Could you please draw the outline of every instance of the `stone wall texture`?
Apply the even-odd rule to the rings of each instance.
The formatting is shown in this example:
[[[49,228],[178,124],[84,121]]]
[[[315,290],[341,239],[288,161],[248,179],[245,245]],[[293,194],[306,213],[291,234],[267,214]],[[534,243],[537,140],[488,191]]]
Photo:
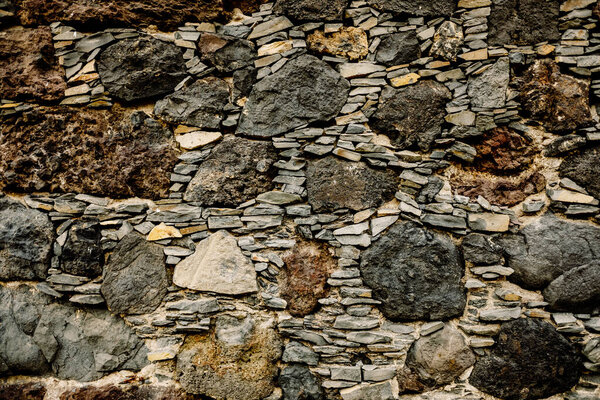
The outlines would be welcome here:
[[[600,400],[600,7],[594,0],[0,0],[0,400]]]

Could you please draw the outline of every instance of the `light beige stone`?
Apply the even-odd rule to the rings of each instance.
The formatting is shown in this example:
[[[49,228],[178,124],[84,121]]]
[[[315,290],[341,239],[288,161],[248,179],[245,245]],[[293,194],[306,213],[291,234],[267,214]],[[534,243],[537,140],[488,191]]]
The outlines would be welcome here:
[[[391,79],[390,82],[393,87],[400,87],[410,85],[415,83],[420,79],[420,75],[415,73],[410,73],[405,75],[397,77]]]
[[[460,0],[458,4],[459,9],[460,8],[473,8],[486,7],[491,5],[491,0]]]
[[[503,214],[481,213],[475,214],[469,214],[468,220],[470,228],[476,230],[491,232],[504,232],[508,231],[509,226],[510,222],[510,216]]]
[[[187,150],[191,150],[199,148],[207,145],[221,139],[223,135],[219,132],[199,131],[194,132],[190,132],[182,135],[177,136],[176,139],[182,148]]]
[[[164,223],[160,223],[160,224],[154,227],[150,232],[147,237],[147,241],[156,241],[171,238],[180,238],[183,236],[178,229],[172,226],[169,226]]]
[[[261,46],[258,50],[258,56],[261,57],[270,55],[279,54],[291,50],[293,45],[293,40],[285,40],[281,41],[274,42]]]

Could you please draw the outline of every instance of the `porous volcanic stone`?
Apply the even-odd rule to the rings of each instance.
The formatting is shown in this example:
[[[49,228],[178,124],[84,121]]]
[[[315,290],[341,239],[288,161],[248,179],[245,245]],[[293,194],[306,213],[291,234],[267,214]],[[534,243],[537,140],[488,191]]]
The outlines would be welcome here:
[[[151,98],[172,92],[176,85],[181,82],[186,75],[183,54],[180,48],[174,44],[161,41],[150,36],[141,36],[138,38],[121,40],[110,46],[100,53],[97,68],[102,82],[108,92],[117,98],[128,102]]]
[[[589,312],[600,305],[600,261],[596,260],[588,264],[577,267],[567,271],[551,282],[543,291],[544,299],[549,303],[549,307],[555,310],[567,310],[580,313],[587,309]]]
[[[344,17],[345,10],[348,5],[348,0],[277,0],[274,10],[277,13],[286,15],[293,19],[300,21],[341,21]]]
[[[457,0],[368,0],[367,3],[373,7],[379,10],[396,13],[403,13],[420,16],[451,16],[457,5]]]
[[[433,387],[450,383],[467,369],[475,363],[475,356],[467,344],[463,335],[456,329],[448,325],[442,329],[430,335],[422,337],[412,344],[407,354],[406,365],[418,374],[419,380],[429,387]]]
[[[309,368],[303,365],[294,364],[284,368],[279,377],[279,384],[283,392],[283,400],[323,400],[323,394],[321,386],[315,375],[311,372]]]
[[[174,93],[157,102],[154,109],[154,114],[165,121],[184,124],[207,129],[219,129],[221,121],[223,118],[223,110],[229,100],[229,87],[225,81],[221,79],[213,77],[198,80],[188,87]]]
[[[430,56],[439,57],[449,61],[456,61],[456,58],[464,41],[464,34],[461,26],[451,21],[444,21],[437,30],[434,36],[432,45],[430,51]]]
[[[508,278],[528,289],[541,289],[564,273],[572,269],[597,260],[600,254],[600,228],[595,226],[582,223],[566,221],[549,214],[537,219],[520,230],[518,234],[508,234],[494,240],[503,247],[507,261],[507,265],[516,271]]]
[[[21,27],[13,27],[0,32],[0,89],[1,97],[5,99],[34,100],[50,101],[59,99],[63,96],[66,85],[64,74],[55,55],[50,27],[40,27],[33,29],[28,29]]]
[[[282,342],[272,326],[274,322],[265,316],[244,314],[233,316],[239,321],[235,323],[230,316],[220,323],[222,316],[217,319],[217,330],[221,323],[225,323],[233,330],[236,325],[246,330],[250,328],[243,337],[243,342],[229,342],[220,340],[216,333],[201,335],[188,335],[177,357],[176,371],[180,374],[179,380],[185,391],[189,393],[206,395],[217,400],[259,400],[268,396],[274,389],[274,382],[278,372],[277,361],[281,355]]]
[[[523,77],[519,79],[521,101],[523,108],[530,117],[540,122],[547,130],[561,132],[589,126],[593,124],[589,103],[589,80],[578,79],[560,72],[559,66],[550,59],[536,60],[533,65],[526,71]]]
[[[273,165],[278,159],[274,146],[269,142],[251,140],[230,135],[226,135],[220,143],[215,146],[210,155],[202,164],[189,184],[184,196],[184,200],[199,202],[207,206],[219,206],[234,207],[272,188],[272,179],[277,174]]]
[[[493,0],[490,17],[488,17],[489,33],[489,45],[496,45],[514,44],[521,45],[530,45],[545,41],[555,41],[561,38],[558,28],[558,23],[560,0]]]
[[[284,64],[282,68],[275,73],[263,79],[255,85],[243,110],[237,134],[258,137],[271,137],[288,131],[307,123],[328,121],[337,115],[347,100],[350,87],[349,82],[327,64],[311,55],[302,55]]]
[[[415,30],[405,32],[401,32],[382,36],[380,44],[377,48],[376,57],[376,61],[387,66],[393,66],[403,64],[407,64],[419,58],[420,56],[420,46]]]
[[[165,268],[164,255],[162,247],[147,241],[142,236],[135,233],[129,233],[118,244],[111,255],[109,263],[105,267],[101,288],[101,292],[105,299],[109,308],[113,313],[138,314],[149,313],[155,310],[161,302],[167,291],[169,285]]]
[[[53,225],[45,214],[37,210],[29,209],[17,201],[4,197],[0,197],[0,280],[23,280],[44,279],[47,275],[52,253],[52,244],[54,237]]]
[[[406,320],[435,320],[452,318],[461,315],[466,303],[466,295],[461,281],[464,271],[464,267],[461,255],[449,236],[429,231],[411,222],[396,224],[367,250],[362,255],[360,268],[364,282],[373,290],[373,297],[383,302],[379,307],[384,315],[393,321]]]
[[[392,144],[402,149],[410,147],[417,146],[422,150],[427,150],[441,131],[441,127],[444,120],[446,102],[451,99],[451,92],[443,85],[433,81],[422,81],[416,84],[405,88],[397,89],[386,88],[383,93],[377,110],[371,119],[371,126],[377,133],[384,134],[390,137]],[[427,107],[422,106],[427,103]]]
[[[600,147],[585,149],[580,153],[569,156],[564,160],[560,167],[560,173],[561,177],[566,177],[571,179],[586,189],[593,197],[600,198],[600,151]]]
[[[501,126],[485,132],[480,142],[474,146],[477,151],[477,154],[473,163],[473,168],[481,172],[489,172],[495,175],[508,175],[520,172],[526,169],[532,162],[537,148],[524,137],[512,129],[505,126]]]
[[[469,379],[471,384],[484,392],[503,399],[512,400],[521,400],[545,398],[557,393],[565,392],[578,382],[582,368],[580,356],[569,342],[557,332],[553,326],[544,321],[526,318],[504,323],[489,354],[477,361]]]
[[[283,258],[286,266],[280,270],[279,277],[281,297],[287,301],[290,314],[297,316],[304,316],[313,312],[318,304],[318,300],[327,295],[326,283],[330,273],[335,269],[336,264],[326,248],[313,243],[305,242],[298,242]]]
[[[125,386],[118,386],[110,384],[102,386],[86,386],[69,390],[61,394],[60,400],[201,400],[198,395],[189,394],[180,389],[171,386],[157,385]]]
[[[79,220],[69,227],[67,239],[62,249],[61,262],[61,269],[65,272],[74,275],[93,277],[101,275],[104,258],[101,243],[102,238],[100,225],[98,220]]]
[[[176,143],[171,132],[142,112],[127,114],[117,106],[110,110],[96,110],[59,107],[55,108],[35,108],[31,111],[17,116],[4,118],[0,124],[0,177],[0,186],[20,192],[44,191],[85,193],[118,198],[136,196],[155,199],[167,195],[170,184],[169,177],[177,160]]]
[[[310,51],[322,54],[345,57],[351,60],[357,60],[366,57],[368,53],[368,40],[367,35],[363,29],[352,27],[342,27],[339,31],[325,34],[324,31],[318,30],[310,34],[307,38],[307,45]]]
[[[254,60],[257,56],[257,52],[254,43],[250,41],[229,36],[212,33],[203,33],[200,37],[197,45],[201,60],[212,65],[220,72],[230,72],[253,65]]]
[[[0,384],[0,398],[4,399],[25,400],[43,400],[46,393],[46,388],[41,383],[33,382],[27,383],[10,383]]]
[[[506,57],[502,57],[495,63],[481,74],[469,77],[468,90],[468,94],[471,100],[472,107],[487,108],[500,108],[504,107],[506,100],[506,94],[510,78],[510,70],[509,59]]]
[[[331,211],[342,208],[346,208],[356,211],[379,206],[385,201],[390,200],[398,189],[399,177],[391,171],[382,171],[368,167],[365,163],[345,161],[332,156],[328,156],[321,159],[309,161],[306,171],[307,182],[308,200],[314,211],[318,212]]]

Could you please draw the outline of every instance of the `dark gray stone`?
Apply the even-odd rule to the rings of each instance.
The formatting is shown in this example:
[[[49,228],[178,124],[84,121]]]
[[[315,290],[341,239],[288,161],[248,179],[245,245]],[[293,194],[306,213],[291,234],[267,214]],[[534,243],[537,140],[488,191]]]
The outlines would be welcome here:
[[[385,201],[392,199],[398,187],[399,181],[398,175],[390,171],[383,171],[374,169],[361,162],[351,162],[342,160],[333,156],[329,156],[321,159],[309,161],[306,171],[308,200],[314,211],[318,212],[331,211],[342,208],[346,208],[357,211],[379,206]]]
[[[293,19],[300,21],[341,21],[344,17],[345,10],[348,5],[348,0],[278,0],[274,8],[275,13],[284,14]]]
[[[307,55],[302,55],[289,61],[277,72],[263,79],[255,85],[244,108],[238,128],[237,134],[255,137],[270,137],[281,134],[308,123],[328,121],[337,115],[347,100],[350,87],[349,82],[327,64],[313,56]]]
[[[463,261],[458,250],[449,236],[429,231],[411,222],[396,224],[367,250],[362,255],[360,268],[364,282],[373,290],[373,297],[383,303],[379,307],[384,315],[393,321],[406,320],[442,320],[462,315],[466,302],[466,294],[461,281],[464,271]]]
[[[508,57],[502,57],[481,74],[469,77],[468,94],[471,100],[471,106],[480,108],[500,108],[504,107],[506,100],[506,94],[510,78],[510,67]]]
[[[318,380],[314,374],[305,365],[294,364],[283,369],[279,377],[279,384],[283,392],[283,400],[323,400],[323,395],[322,390]]]
[[[579,312],[590,311],[600,306],[600,261],[595,261],[569,270],[551,282],[543,291],[544,299],[549,303],[549,307],[554,310]]]
[[[278,159],[274,146],[269,142],[251,140],[230,135],[226,135],[220,143],[214,148],[209,156],[200,166],[195,176],[189,184],[184,196],[184,200],[189,201],[200,202],[207,206],[221,206],[234,207],[257,196],[258,194],[269,191],[272,187],[272,179],[276,174],[276,170],[273,165]]]
[[[27,208],[17,201],[5,197],[0,199],[0,279],[7,280],[24,279],[22,280],[42,279],[46,277],[51,255],[52,243],[54,236],[53,227],[47,216],[39,211]]]
[[[257,73],[256,69],[251,68],[247,68],[238,70],[233,73],[233,85],[232,96],[234,102],[245,97],[249,96],[253,86],[256,83]]]
[[[582,151],[581,153],[572,155],[566,158],[560,166],[560,173],[561,177],[566,177],[571,179],[584,188],[593,196],[600,199],[600,171],[600,147],[594,147]]]
[[[503,247],[507,261],[507,265],[515,271],[508,279],[528,289],[542,289],[565,272],[572,269],[599,259],[600,255],[600,228],[587,224],[562,220],[552,215],[545,215],[526,226],[517,234],[509,234],[494,239],[494,241]]]
[[[147,241],[141,236],[135,233],[130,233],[123,238],[114,250],[105,268],[101,288],[101,292],[105,299],[109,308],[113,313],[138,314],[149,313],[155,310],[161,302],[167,291],[168,284],[165,266],[164,255],[162,247]]]
[[[420,46],[415,30],[405,32],[401,32],[383,36],[376,52],[376,61],[387,66],[393,66],[403,64],[407,64],[419,58],[420,56]]]
[[[503,251],[502,247],[492,241],[490,237],[482,234],[474,233],[466,236],[462,242],[462,247],[463,255],[465,260],[474,264],[480,264],[489,265],[499,263],[502,259]]]
[[[390,12],[399,13],[405,13],[420,16],[450,16],[456,8],[457,2],[456,0],[368,0],[367,3],[377,9]]]
[[[287,363],[303,363],[308,365],[315,366],[318,364],[319,358],[318,354],[314,352],[311,348],[300,343],[292,341],[286,345],[283,353],[282,360]]]
[[[488,18],[489,32],[489,45],[515,44],[522,45],[530,45],[545,41],[555,41],[561,38],[558,28],[559,7],[561,3],[557,0],[493,0],[491,13]]]
[[[62,249],[61,262],[61,269],[66,273],[74,275],[93,277],[101,275],[104,258],[101,243],[101,228],[98,220],[84,221],[86,220],[79,220],[69,227],[67,239]]]
[[[521,400],[545,398],[557,393],[565,392],[577,383],[581,374],[582,365],[580,357],[569,341],[559,334],[553,326],[546,322],[527,318],[504,323],[496,339],[496,343],[485,357],[479,358],[470,376],[470,383],[484,392],[503,399],[512,400]]]
[[[195,82],[188,87],[174,93],[157,102],[154,109],[154,114],[165,121],[184,124],[207,129],[219,129],[224,114],[223,110],[229,101],[229,86],[225,81],[214,77],[209,77]]]
[[[228,73],[240,69],[252,66],[254,61],[257,56],[257,52],[254,43],[248,40],[241,39],[231,36],[212,33],[203,33],[198,40],[198,50],[202,61],[215,67],[219,72]]]
[[[441,134],[441,127],[444,120],[446,102],[451,99],[451,92],[443,85],[433,81],[423,81],[414,85],[399,89],[386,88],[383,93],[377,110],[371,119],[371,126],[377,133],[384,134],[390,137],[392,144],[402,149],[417,146],[422,150],[428,150],[433,142]],[[427,107],[422,106],[427,103]]]
[[[99,55],[97,68],[102,82],[108,92],[117,98],[128,102],[151,98],[172,92],[175,87],[186,75],[183,54],[178,46],[147,36],[140,36],[139,38],[122,40],[108,47]]]

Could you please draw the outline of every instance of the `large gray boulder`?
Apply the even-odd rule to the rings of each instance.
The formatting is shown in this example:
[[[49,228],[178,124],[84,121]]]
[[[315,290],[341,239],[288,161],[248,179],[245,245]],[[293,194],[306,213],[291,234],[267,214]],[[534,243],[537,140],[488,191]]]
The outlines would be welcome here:
[[[588,264],[569,270],[551,282],[543,291],[544,299],[548,302],[550,309],[576,312],[591,311],[600,306],[600,261],[596,260]]]
[[[294,364],[284,368],[279,377],[279,384],[283,392],[283,400],[323,400],[323,392],[320,383],[316,377],[306,365]]]
[[[275,12],[286,15],[293,19],[300,21],[341,21],[344,17],[344,12],[348,5],[348,0],[278,0],[275,5],[274,10]]]
[[[37,210],[30,209],[18,202],[7,197],[0,197],[0,280],[23,280],[44,279],[47,275],[47,271],[49,267],[54,235],[53,225],[45,214]]]
[[[69,274],[93,277],[101,275],[104,258],[101,242],[102,235],[100,225],[98,220],[78,220],[71,225],[68,230],[67,239],[62,249],[61,260],[61,269],[65,272]]]
[[[468,86],[468,94],[471,99],[471,104],[473,107],[486,108],[503,108],[506,102],[506,94],[510,78],[510,69],[508,57],[503,57],[482,73],[476,76],[470,76]]]
[[[243,110],[239,125],[236,134],[254,137],[270,137],[281,134],[308,123],[317,122],[325,122],[337,116],[347,99],[350,88],[350,83],[326,63],[311,55],[302,55],[289,61],[277,72],[263,79],[255,85]]]
[[[457,0],[368,0],[367,3],[377,9],[384,11],[396,13],[403,13],[420,16],[451,16],[457,5]]]
[[[362,255],[360,266],[363,282],[373,290],[373,297],[383,303],[379,307],[385,317],[394,321],[405,320],[443,320],[462,315],[466,302],[466,294],[461,280],[464,273],[464,265],[461,255],[449,236],[427,230],[412,222],[405,222],[396,224],[366,251]]]
[[[489,31],[489,45],[496,45],[514,44],[523,45],[530,45],[545,41],[555,41],[560,39],[558,24],[559,10],[560,4],[559,0],[493,0],[490,17],[488,17]]]

